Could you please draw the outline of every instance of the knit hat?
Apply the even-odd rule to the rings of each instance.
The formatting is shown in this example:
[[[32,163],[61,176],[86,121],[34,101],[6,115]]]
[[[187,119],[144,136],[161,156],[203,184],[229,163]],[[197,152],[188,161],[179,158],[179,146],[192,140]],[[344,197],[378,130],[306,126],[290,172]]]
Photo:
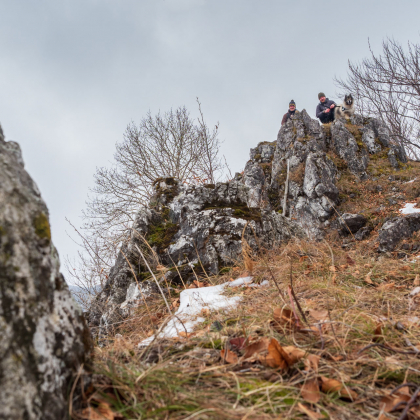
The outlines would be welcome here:
[[[296,107],[295,101],[292,99],[289,103],[289,107],[292,105]]]
[[[322,98],[320,97],[325,97],[326,95],[322,92],[321,91],[318,95],[318,99]]]

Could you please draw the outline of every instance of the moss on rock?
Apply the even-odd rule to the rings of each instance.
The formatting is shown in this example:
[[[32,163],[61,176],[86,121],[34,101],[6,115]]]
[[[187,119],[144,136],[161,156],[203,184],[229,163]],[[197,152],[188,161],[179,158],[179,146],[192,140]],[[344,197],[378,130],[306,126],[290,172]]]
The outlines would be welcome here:
[[[42,212],[35,217],[33,224],[36,234],[39,238],[48,240],[49,243],[51,239],[51,232],[50,225],[48,219],[48,217]]]

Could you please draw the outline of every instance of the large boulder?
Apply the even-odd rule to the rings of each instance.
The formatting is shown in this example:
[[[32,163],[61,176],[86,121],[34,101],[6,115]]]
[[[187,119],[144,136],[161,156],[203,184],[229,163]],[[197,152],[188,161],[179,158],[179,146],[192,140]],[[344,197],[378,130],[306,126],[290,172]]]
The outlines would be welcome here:
[[[76,373],[82,364],[88,362],[91,345],[90,334],[80,309],[73,300],[60,270],[58,254],[52,242],[47,208],[35,183],[24,169],[22,157],[18,143],[4,141],[3,133],[0,128],[0,336],[0,418],[11,420],[54,420],[67,418],[69,392]]]
[[[379,232],[379,246],[378,250],[381,252],[386,252],[393,251],[401,240],[406,238],[410,238],[414,232],[420,231],[420,213],[415,213],[405,216],[393,218],[384,223]]]

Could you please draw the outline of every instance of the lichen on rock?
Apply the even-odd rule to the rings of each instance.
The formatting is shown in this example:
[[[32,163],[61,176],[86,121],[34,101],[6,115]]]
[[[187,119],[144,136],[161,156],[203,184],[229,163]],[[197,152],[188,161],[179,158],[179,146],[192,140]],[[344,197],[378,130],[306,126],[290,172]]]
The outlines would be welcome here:
[[[0,418],[11,420],[54,420],[67,418],[69,389],[80,366],[88,364],[91,345],[90,334],[80,309],[71,296],[60,270],[60,264],[58,254],[52,242],[47,208],[35,183],[24,169],[22,157],[18,143],[6,142],[0,133],[0,342]]]

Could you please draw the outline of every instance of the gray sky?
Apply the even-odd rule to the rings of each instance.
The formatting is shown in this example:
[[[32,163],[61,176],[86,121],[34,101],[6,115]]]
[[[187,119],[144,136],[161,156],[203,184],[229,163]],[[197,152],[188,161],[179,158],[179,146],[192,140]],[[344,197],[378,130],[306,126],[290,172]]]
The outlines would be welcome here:
[[[319,90],[335,100],[334,76],[345,76],[348,60],[359,60],[368,55],[368,37],[377,52],[384,36],[393,36],[402,42],[419,40],[419,1],[353,1],[212,0],[0,0],[0,120],[7,139],[20,142],[27,169],[37,183],[50,210],[53,238],[61,256],[75,256],[76,248],[65,232],[72,233],[65,216],[80,226],[80,217],[96,167],[110,165],[116,142],[121,140],[126,126],[131,120],[138,121],[151,109],[152,113],[185,104],[194,117],[196,113],[195,97],[200,98],[206,120],[210,125],[219,121],[224,153],[233,171],[243,170],[251,149],[259,142],[276,138],[282,116],[286,112],[290,99],[295,99],[298,109],[306,108],[313,117]]]

